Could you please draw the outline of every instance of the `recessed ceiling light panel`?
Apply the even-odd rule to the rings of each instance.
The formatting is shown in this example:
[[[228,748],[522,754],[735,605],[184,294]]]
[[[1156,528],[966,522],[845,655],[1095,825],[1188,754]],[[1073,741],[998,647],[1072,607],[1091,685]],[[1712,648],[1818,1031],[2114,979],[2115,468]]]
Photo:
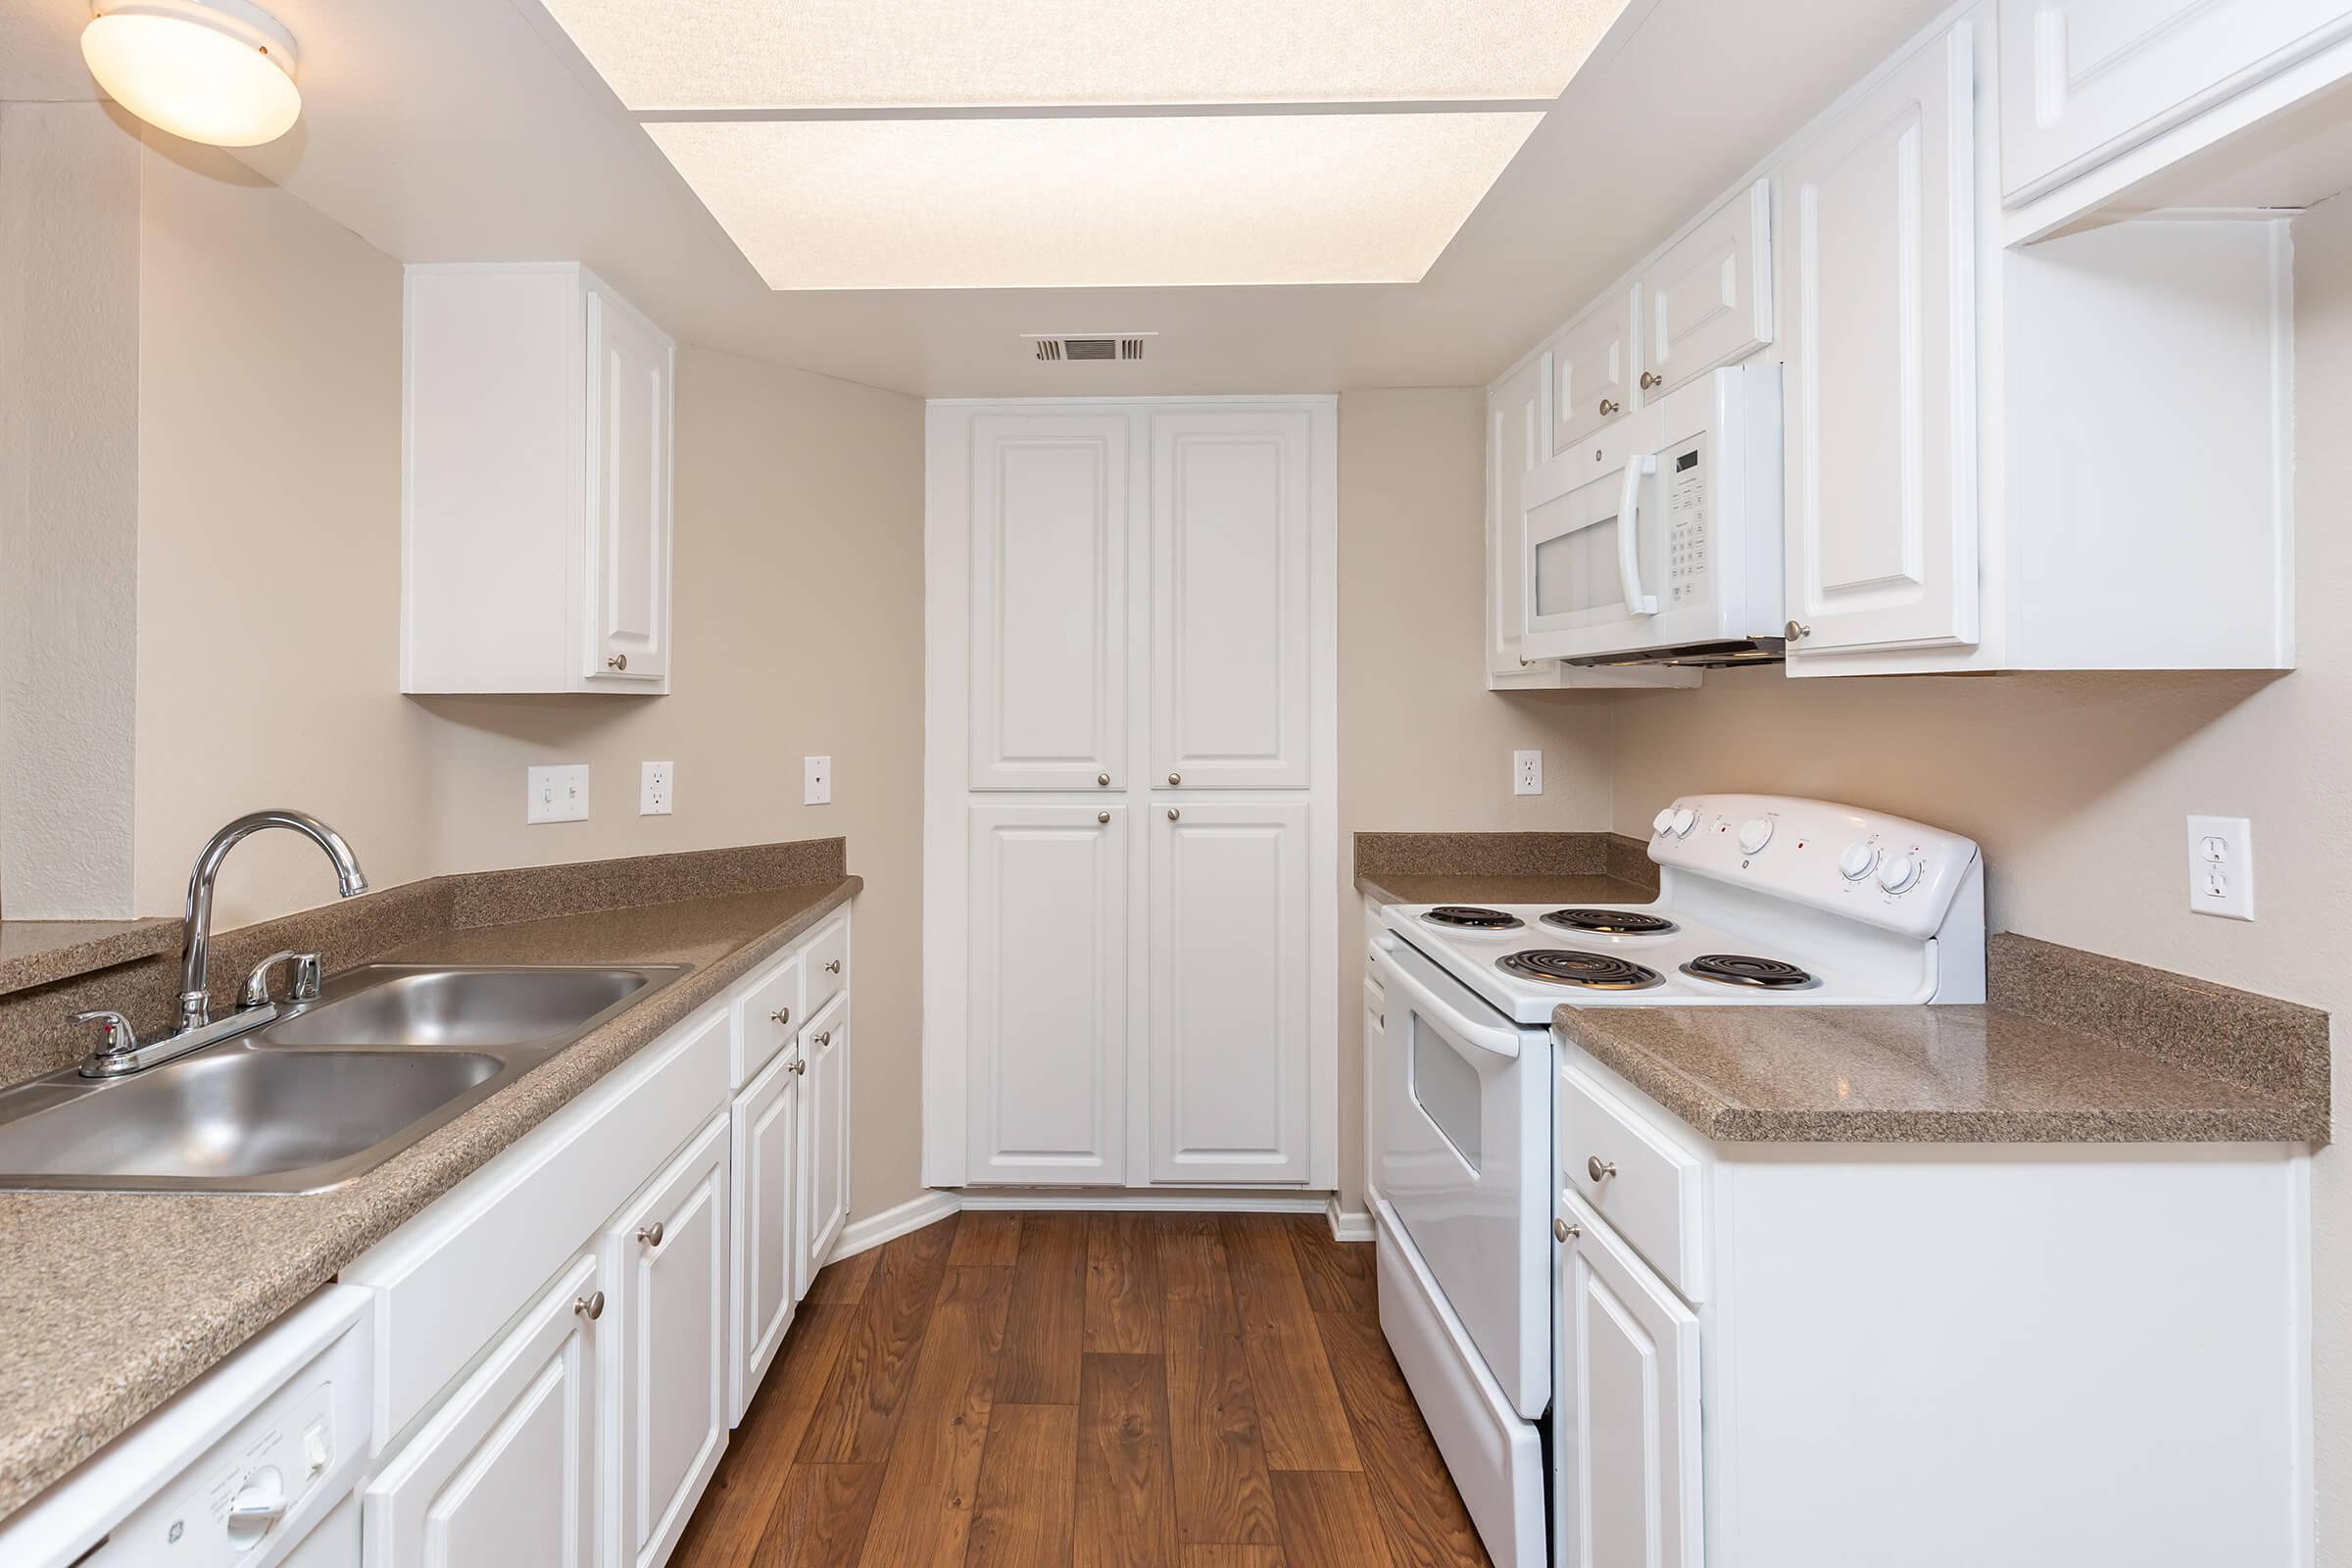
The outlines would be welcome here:
[[[1625,6],[1626,0],[701,0],[691,5],[654,5],[642,0],[546,0],[547,9],[633,111],[1528,100],[1549,100],[1561,92]]]
[[[793,290],[1089,287],[1418,281],[1542,118],[1530,112],[1418,113],[656,122],[645,127],[772,289]]]

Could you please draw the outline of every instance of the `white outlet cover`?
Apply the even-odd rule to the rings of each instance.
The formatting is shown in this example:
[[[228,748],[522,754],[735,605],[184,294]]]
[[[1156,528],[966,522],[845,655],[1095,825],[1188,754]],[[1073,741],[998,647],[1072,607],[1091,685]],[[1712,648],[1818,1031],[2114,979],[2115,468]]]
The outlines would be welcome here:
[[[805,757],[805,780],[804,805],[822,805],[831,803],[833,771],[830,757]]]
[[[641,763],[641,787],[639,815],[671,814],[674,808],[674,762],[647,760]]]
[[[2254,920],[2254,895],[2250,818],[2191,815],[2186,818],[2186,843],[2190,907],[2193,912],[2245,921]]]
[[[1541,750],[1520,750],[1513,753],[1513,794],[1524,796],[1539,796],[1544,793],[1543,774],[1543,754]]]
[[[583,763],[529,767],[526,776],[526,823],[533,824],[584,820],[589,816],[589,766]]]

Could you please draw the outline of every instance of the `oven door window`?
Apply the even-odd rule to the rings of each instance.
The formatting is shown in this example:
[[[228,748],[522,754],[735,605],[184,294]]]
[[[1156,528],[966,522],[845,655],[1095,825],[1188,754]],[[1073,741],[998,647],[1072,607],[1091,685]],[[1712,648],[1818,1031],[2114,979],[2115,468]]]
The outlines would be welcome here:
[[[1478,1073],[1446,1038],[1416,1011],[1410,1012],[1409,1084],[1412,1101],[1472,1171],[1480,1170],[1483,1152],[1482,1087]]]

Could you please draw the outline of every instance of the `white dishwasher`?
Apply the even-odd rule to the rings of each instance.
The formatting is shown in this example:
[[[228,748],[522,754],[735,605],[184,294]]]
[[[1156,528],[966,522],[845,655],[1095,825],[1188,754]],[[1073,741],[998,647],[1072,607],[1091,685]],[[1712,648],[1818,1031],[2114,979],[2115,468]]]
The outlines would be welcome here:
[[[373,1333],[368,1291],[331,1284],[257,1336],[0,1526],[0,1563],[21,1568],[360,1568],[358,1486],[368,1460]]]

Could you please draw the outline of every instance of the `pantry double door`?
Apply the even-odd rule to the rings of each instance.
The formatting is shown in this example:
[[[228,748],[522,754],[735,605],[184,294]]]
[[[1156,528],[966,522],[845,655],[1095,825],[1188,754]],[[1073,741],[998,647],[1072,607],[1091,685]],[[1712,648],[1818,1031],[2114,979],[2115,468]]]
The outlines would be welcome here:
[[[960,1097],[927,1083],[926,1166],[935,1182],[1034,1185],[1329,1184],[1333,1155],[1331,894],[1332,407],[1328,400],[933,407],[933,460],[961,481],[932,488],[933,593],[959,577],[961,636],[932,607],[932,782],[955,791],[956,819],[930,821],[928,895],[961,909],[955,930],[936,908],[926,930],[961,961],[961,998],[929,996],[926,1075],[959,1057]],[[960,730],[961,777],[939,777],[948,735]]]

